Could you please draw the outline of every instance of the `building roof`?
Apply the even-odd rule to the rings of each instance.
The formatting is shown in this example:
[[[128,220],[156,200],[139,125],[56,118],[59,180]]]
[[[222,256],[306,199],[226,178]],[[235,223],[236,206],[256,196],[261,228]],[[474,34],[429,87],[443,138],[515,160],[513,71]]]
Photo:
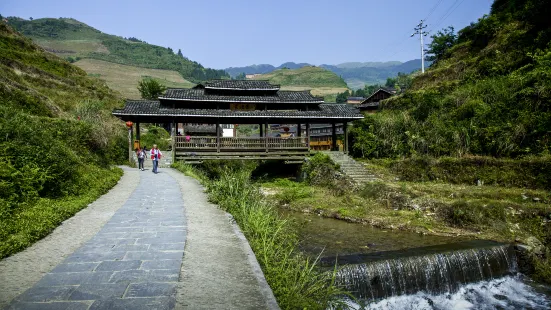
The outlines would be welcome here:
[[[396,92],[397,91],[393,88],[381,87],[375,91],[362,102],[362,104],[370,99],[376,94],[381,91],[385,92],[391,95],[394,95]]]
[[[332,128],[332,124],[330,123],[326,123],[328,124],[313,124],[309,127],[312,129],[325,128]],[[336,127],[339,128],[339,126],[341,127],[344,125],[341,123],[336,123]]]
[[[379,106],[379,102],[364,102],[366,103],[362,103],[358,105],[358,107],[359,109],[371,107],[377,107]]]
[[[269,81],[263,80],[210,80],[201,84],[207,89],[216,89],[239,90],[274,90],[276,91],[280,89],[280,85],[270,84]]]
[[[191,125],[187,124],[184,127],[184,133],[216,133],[217,129],[216,130],[216,125],[212,124],[195,125]]]
[[[200,109],[170,108],[161,106],[159,101],[135,100],[128,100],[123,109],[115,109],[112,114],[123,119],[128,119],[131,117],[190,117],[205,118],[262,119],[268,118],[275,119],[279,118],[286,119],[345,119],[350,120],[363,118],[363,116],[357,109],[345,104],[319,104],[316,109],[311,109],[307,111],[264,110],[242,111],[222,109]]]
[[[310,91],[277,91],[274,95],[258,96],[218,95],[205,93],[205,89],[197,88],[192,89],[172,88],[167,90],[163,96],[158,99],[185,101],[201,101],[224,102],[237,102],[244,103],[242,102],[257,103],[259,102],[264,103],[323,103],[323,98],[319,97],[315,97],[311,95]]]
[[[357,101],[361,100],[363,100],[366,98],[362,97],[348,97],[347,100],[359,100]]]

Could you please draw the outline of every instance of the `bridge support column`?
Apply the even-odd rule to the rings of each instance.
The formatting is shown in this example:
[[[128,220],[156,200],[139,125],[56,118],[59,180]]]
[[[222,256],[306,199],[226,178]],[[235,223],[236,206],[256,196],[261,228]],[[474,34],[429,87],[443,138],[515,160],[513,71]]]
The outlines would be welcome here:
[[[332,123],[332,146],[331,150],[334,151],[338,150],[337,147],[337,143],[336,128],[336,124],[334,123]]]
[[[217,121],[216,126],[216,141],[217,149],[217,153],[220,153],[220,123],[221,122]]]
[[[347,122],[344,122],[343,124],[344,142],[344,153],[347,154],[348,154],[349,144],[348,139],[348,135]]]
[[[136,122],[136,130],[135,128],[136,132],[136,140],[138,140],[139,142],[140,138],[140,123]],[[140,147],[141,149],[141,144]]]
[[[268,121],[266,121],[265,126],[265,135],[264,139],[265,143],[265,149],[267,154],[268,152]]]
[[[306,141],[308,149],[309,152],[310,150],[310,124],[308,123],[306,123],[306,139],[307,139]]]
[[[300,132],[302,131],[301,128],[301,124],[299,124],[301,123],[297,124],[297,136],[300,137],[301,137],[302,133]]]
[[[129,158],[129,162],[133,162],[133,156],[134,152],[133,147],[133,129],[131,125],[129,128],[128,126],[128,140],[129,154],[128,152]]]
[[[264,130],[263,126],[264,126],[263,124],[259,124],[259,129],[260,131],[259,136],[262,137],[264,136]]]

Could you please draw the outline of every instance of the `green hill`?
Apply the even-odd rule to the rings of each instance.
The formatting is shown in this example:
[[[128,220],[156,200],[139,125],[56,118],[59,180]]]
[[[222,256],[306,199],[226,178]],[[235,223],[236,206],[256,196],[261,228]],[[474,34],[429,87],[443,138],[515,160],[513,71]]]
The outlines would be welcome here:
[[[281,85],[281,89],[286,90],[311,90],[312,94],[316,96],[321,96],[325,97],[326,101],[333,101],[337,94],[346,91],[348,88],[346,82],[341,78],[332,72],[322,68],[309,66],[296,69],[281,69],[268,73],[257,76],[253,79],[268,80],[272,83]]]
[[[49,233],[64,220],[85,207],[115,184],[122,173],[119,168],[111,168],[110,164],[123,162],[126,155],[126,130],[124,124],[110,115],[113,108],[122,104],[122,99],[100,80],[88,77],[85,71],[54,55],[46,52],[29,39],[22,36],[4,23],[0,21],[0,137],[0,254],[0,258],[18,252]]]
[[[106,34],[83,23],[70,18],[43,18],[30,21],[14,17],[8,17],[9,24],[47,50],[71,61],[83,58],[88,58],[106,61],[124,65],[155,69],[173,70],[179,72],[183,78],[195,82],[216,78],[230,78],[226,71],[205,68],[198,63],[176,54],[169,48],[152,45],[135,38],[124,38],[112,35]]]
[[[496,0],[489,15],[459,31],[452,45],[425,74],[417,74],[410,89],[405,93],[382,103],[382,112],[368,117],[355,126],[355,151],[357,156],[374,157],[390,157],[420,155],[444,156],[485,155],[500,157],[518,157],[528,155],[549,155],[551,151],[551,30],[548,26],[548,17],[551,12],[551,2],[540,0]]]

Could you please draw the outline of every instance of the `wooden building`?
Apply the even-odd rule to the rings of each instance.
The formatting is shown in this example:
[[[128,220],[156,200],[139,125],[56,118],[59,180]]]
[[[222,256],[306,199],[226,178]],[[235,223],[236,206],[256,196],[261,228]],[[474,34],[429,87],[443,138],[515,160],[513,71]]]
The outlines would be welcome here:
[[[358,107],[361,112],[374,113],[378,110],[380,101],[387,99],[396,94],[396,90],[392,88],[382,88],[382,87],[377,90],[371,95],[359,104]]]
[[[272,85],[268,81],[252,80],[212,80],[188,89],[168,89],[165,94],[154,101],[138,100],[129,100],[122,109],[115,109],[112,114],[125,121],[130,121],[136,124],[137,139],[139,140],[139,123],[171,123],[174,129],[178,123],[211,124],[215,125],[217,133],[211,136],[185,138],[185,132],[180,136],[173,133],[173,153],[176,160],[189,160],[193,161],[220,158],[266,159],[302,160],[311,151],[310,138],[310,124],[332,124],[332,149],[337,149],[336,124],[342,122],[346,138],[346,123],[364,118],[355,108],[345,104],[332,104],[324,103],[322,98],[312,96],[309,91],[281,91],[279,85]],[[260,128],[260,137],[222,137],[220,124],[258,124]],[[298,129],[296,137],[268,137],[264,135],[271,123],[280,124],[296,124]],[[306,126],[306,136],[302,136],[302,126]],[[344,152],[349,147],[345,137]]]
[[[312,150],[320,151],[324,151],[331,150],[333,145],[333,124],[312,124],[310,131],[310,145]],[[338,149],[344,149],[344,133],[345,133],[342,122],[338,124],[335,124],[336,141],[336,145]]]

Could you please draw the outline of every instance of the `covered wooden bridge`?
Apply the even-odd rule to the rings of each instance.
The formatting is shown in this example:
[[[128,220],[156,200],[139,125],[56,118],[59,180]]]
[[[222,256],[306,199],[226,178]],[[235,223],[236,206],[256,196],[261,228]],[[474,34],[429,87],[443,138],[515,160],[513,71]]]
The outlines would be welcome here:
[[[249,159],[282,159],[287,161],[302,160],[310,151],[310,124],[332,124],[333,149],[337,149],[337,124],[343,124],[344,138],[344,151],[348,151],[347,132],[347,123],[362,118],[362,114],[354,108],[345,104],[332,104],[324,103],[322,98],[312,96],[309,91],[281,91],[279,85],[270,84],[266,81],[250,80],[213,80],[198,85],[191,89],[168,89],[165,94],[156,101],[128,100],[123,108],[114,110],[112,114],[123,120],[136,123],[136,139],[139,140],[139,123],[172,123],[172,143],[174,160],[199,161],[210,159],[232,158]],[[223,137],[221,128],[225,124],[258,124],[260,129],[259,137]],[[215,124],[217,133],[212,136],[188,136],[184,131],[180,136],[175,133],[180,124]],[[268,135],[270,124],[296,124],[298,129],[295,137],[274,137]],[[301,134],[305,126],[305,135]]]

